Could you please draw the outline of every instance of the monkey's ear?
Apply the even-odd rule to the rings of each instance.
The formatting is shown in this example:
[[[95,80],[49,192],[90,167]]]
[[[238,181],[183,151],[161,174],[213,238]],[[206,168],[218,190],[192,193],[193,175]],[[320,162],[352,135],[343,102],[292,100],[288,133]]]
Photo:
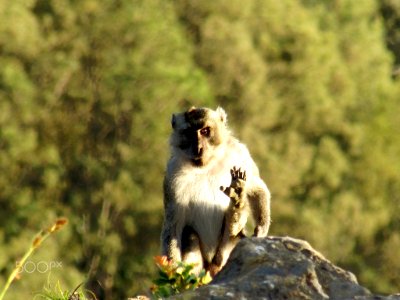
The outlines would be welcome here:
[[[192,111],[196,110],[196,107],[195,106],[191,106],[187,111],[189,113],[194,112]]]
[[[172,114],[171,125],[174,130],[176,126],[176,118],[175,114]]]
[[[217,113],[221,121],[221,122],[225,124],[227,121],[227,115],[224,109],[220,107],[219,106],[216,110]]]

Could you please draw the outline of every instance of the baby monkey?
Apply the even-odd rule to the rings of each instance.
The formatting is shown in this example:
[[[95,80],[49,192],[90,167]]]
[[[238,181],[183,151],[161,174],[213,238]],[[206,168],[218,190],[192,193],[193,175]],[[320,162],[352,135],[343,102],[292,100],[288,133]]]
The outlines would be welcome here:
[[[172,132],[170,140],[171,148],[171,156],[168,162],[164,182],[164,221],[161,237],[162,253],[172,260],[197,264],[196,270],[206,268],[214,274],[218,272],[226,262],[232,250],[244,233],[244,228],[250,211],[255,223],[253,236],[260,237],[265,237],[268,233],[270,222],[270,193],[265,183],[260,177],[259,171],[246,146],[233,136],[228,127],[226,112],[220,107],[215,110],[207,108],[199,108],[193,107],[184,112],[173,114],[171,122]]]

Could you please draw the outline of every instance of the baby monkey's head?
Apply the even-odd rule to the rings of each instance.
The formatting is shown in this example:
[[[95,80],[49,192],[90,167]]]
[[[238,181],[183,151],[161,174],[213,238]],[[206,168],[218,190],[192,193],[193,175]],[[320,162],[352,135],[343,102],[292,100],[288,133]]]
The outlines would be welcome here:
[[[181,158],[190,161],[194,166],[201,167],[207,165],[215,155],[217,149],[225,144],[230,134],[227,125],[227,116],[224,110],[219,107],[215,110],[207,108],[200,108],[192,107],[186,111],[181,113],[173,114],[171,122],[173,130],[171,138],[171,145],[175,155],[180,155]]]

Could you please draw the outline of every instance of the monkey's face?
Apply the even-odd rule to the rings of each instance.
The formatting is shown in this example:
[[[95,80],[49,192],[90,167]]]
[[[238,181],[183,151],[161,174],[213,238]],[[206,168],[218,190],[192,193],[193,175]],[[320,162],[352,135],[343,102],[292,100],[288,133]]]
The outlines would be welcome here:
[[[196,108],[192,107],[188,111],[173,115],[172,119],[173,135],[172,133],[171,144],[179,152],[184,159],[190,161],[194,166],[201,167],[207,165],[213,157],[217,149],[224,141],[224,136],[226,136],[226,114],[220,107],[216,111],[206,108]]]

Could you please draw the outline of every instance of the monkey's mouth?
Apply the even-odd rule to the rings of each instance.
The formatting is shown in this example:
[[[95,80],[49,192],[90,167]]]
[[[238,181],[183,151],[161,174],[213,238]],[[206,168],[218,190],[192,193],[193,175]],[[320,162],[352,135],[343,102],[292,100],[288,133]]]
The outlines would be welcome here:
[[[204,165],[203,159],[201,158],[194,158],[196,159],[192,159],[192,163],[196,166],[200,167]]]

